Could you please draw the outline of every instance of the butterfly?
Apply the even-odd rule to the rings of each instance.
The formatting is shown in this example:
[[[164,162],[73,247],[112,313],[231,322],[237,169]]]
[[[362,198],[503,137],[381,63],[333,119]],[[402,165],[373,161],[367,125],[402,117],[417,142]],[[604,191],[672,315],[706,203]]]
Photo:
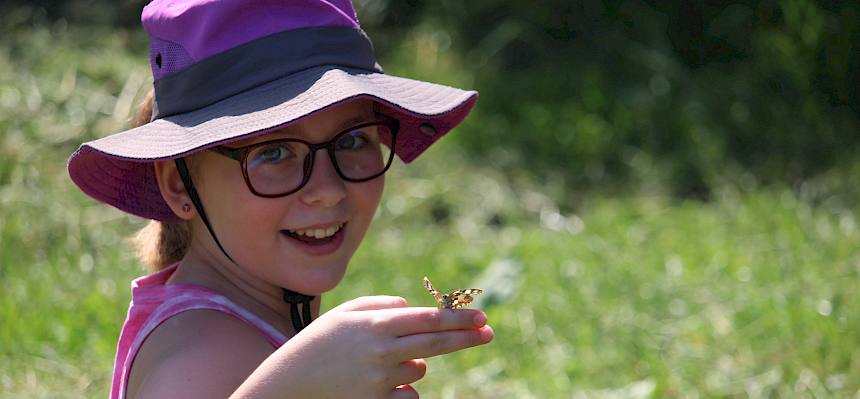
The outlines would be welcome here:
[[[474,296],[483,292],[483,290],[474,288],[468,289],[456,290],[448,294],[443,294],[435,290],[427,277],[423,277],[423,282],[424,286],[428,291],[436,300],[439,304],[439,308],[458,309],[463,307],[474,301]]]

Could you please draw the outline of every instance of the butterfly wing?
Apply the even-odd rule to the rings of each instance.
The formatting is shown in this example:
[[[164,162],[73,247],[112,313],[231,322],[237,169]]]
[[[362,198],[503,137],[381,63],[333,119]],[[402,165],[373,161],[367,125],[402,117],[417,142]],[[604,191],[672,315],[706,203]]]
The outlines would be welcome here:
[[[481,289],[476,289],[472,288],[472,289],[457,290],[449,294],[450,302],[450,309],[458,309],[463,307],[473,302],[475,296],[483,292]]]
[[[473,288],[471,289],[457,290],[450,293],[451,294],[444,295],[434,289],[429,279],[425,276],[423,279],[423,284],[425,288],[436,300],[438,303],[440,308],[457,309],[464,307],[474,301],[474,296],[483,292],[482,290]]]
[[[423,279],[423,282],[424,286],[427,290],[436,300],[441,306],[442,302],[442,296],[439,292],[434,289],[429,279],[425,276]]]

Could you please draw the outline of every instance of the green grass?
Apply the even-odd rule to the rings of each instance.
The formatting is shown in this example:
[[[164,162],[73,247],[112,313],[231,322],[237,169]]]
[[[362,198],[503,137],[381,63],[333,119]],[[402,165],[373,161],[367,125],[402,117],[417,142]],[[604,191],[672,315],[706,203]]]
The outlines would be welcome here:
[[[518,182],[513,188],[491,168],[472,164],[451,141],[443,141],[412,166],[396,165],[389,178],[381,209],[342,286],[324,298],[326,308],[358,295],[400,294],[416,305],[433,305],[419,280],[427,274],[439,288],[481,287],[487,291],[480,298],[497,336],[489,346],[430,360],[429,375],[415,386],[426,397],[452,398],[687,397],[852,397],[860,391],[860,300],[857,287],[860,282],[860,208],[833,193],[811,197],[776,188],[747,191],[725,188],[709,203],[680,201],[659,196],[608,198],[586,193],[578,213],[560,214],[546,188]],[[0,44],[0,257],[0,398],[103,397],[107,394],[115,344],[128,303],[130,279],[142,273],[124,239],[143,223],[86,198],[66,177],[65,159],[81,141],[119,129],[147,82],[142,53],[132,53],[135,38],[56,26],[6,31]]]

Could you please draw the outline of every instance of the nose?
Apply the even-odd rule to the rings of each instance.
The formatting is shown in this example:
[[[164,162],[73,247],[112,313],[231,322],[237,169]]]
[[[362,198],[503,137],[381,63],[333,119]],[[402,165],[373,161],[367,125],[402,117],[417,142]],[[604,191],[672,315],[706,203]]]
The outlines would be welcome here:
[[[301,200],[306,204],[312,206],[317,206],[330,207],[337,204],[346,197],[346,189],[345,182],[341,179],[334,166],[333,160],[325,149],[319,149],[315,155],[311,169],[311,175],[306,185],[300,191]]]

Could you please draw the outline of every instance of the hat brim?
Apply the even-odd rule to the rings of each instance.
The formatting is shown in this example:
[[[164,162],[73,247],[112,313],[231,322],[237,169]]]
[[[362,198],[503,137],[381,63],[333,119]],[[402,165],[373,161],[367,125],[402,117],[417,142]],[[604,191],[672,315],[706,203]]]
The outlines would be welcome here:
[[[359,98],[369,98],[380,104],[384,113],[399,120],[401,126],[395,153],[408,164],[464,119],[475,104],[478,93],[436,84],[356,69],[328,66],[313,68],[278,79],[197,110],[156,120],[144,125],[83,144],[69,159],[68,170],[71,178],[87,195],[129,213],[146,218],[169,222],[177,219],[160,194],[152,165],[153,161],[175,159],[215,146],[264,133],[340,103]],[[434,129],[420,129],[427,123]]]

